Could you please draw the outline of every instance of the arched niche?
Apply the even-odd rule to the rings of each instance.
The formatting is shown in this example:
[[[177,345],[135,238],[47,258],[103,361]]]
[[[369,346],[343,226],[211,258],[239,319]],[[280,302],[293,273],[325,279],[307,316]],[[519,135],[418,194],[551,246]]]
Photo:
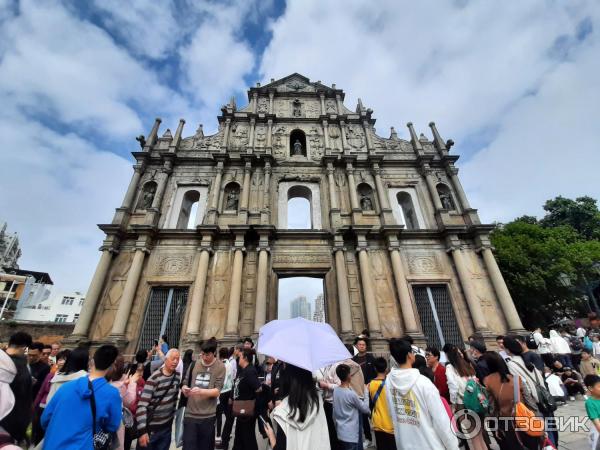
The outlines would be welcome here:
[[[305,186],[300,186],[296,185],[289,188],[288,192],[287,211],[287,229],[312,229],[312,191]]]
[[[396,199],[399,206],[402,219],[405,229],[410,230],[419,229],[419,224],[415,208],[412,197],[409,193],[405,191],[401,191],[396,194]]]
[[[206,207],[208,194],[208,187],[199,185],[179,185],[176,190],[169,207],[169,211],[165,223],[164,228],[169,229],[191,229],[202,223]]]
[[[359,205],[363,211],[375,211],[375,201],[373,192],[373,188],[368,184],[363,182],[357,186],[357,191],[359,199]]]
[[[449,211],[456,210],[456,204],[454,201],[450,188],[446,184],[442,183],[438,183],[436,187],[437,193],[443,208]]]
[[[152,205],[157,188],[157,183],[154,181],[147,181],[143,186],[139,196],[137,204],[136,209],[141,210],[146,210],[152,207]]]
[[[290,201],[294,199],[298,199],[298,206],[302,208],[306,209],[306,201],[308,201],[310,208],[310,226],[308,229],[322,229],[320,192],[318,183],[292,181],[279,183],[278,212],[278,227],[282,229],[290,229],[288,218],[289,211],[291,210],[290,205]],[[308,225],[308,218],[298,221]],[[292,210],[295,214],[297,212]]]
[[[177,229],[194,229],[197,224],[196,219],[200,198],[200,192],[196,190],[189,190],[184,193],[181,206],[177,223]]]
[[[240,195],[240,185],[236,182],[230,182],[224,187],[223,201],[222,212],[237,212],[239,207]]]
[[[290,134],[289,149],[289,153],[291,157],[296,156],[302,156],[306,157],[307,155],[306,135],[303,131],[299,129],[294,129]]]

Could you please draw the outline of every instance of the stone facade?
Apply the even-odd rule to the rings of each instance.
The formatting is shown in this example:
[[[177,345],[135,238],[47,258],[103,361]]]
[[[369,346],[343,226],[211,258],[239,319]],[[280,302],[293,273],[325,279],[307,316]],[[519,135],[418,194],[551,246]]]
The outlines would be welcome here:
[[[134,152],[134,173],[122,204],[111,223],[99,225],[106,234],[99,263],[72,339],[119,343],[129,354],[145,344],[148,336],[175,329],[175,340],[185,347],[212,336],[231,344],[242,336],[257,335],[260,326],[277,317],[277,289],[279,277],[308,275],[323,278],[325,318],[346,340],[368,327],[376,349],[384,348],[384,339],[409,333],[421,342],[461,341],[474,332],[489,336],[523,328],[492,253],[488,236],[493,226],[481,224],[475,209],[470,206],[462,188],[454,164],[458,157],[449,153],[450,141],[444,142],[431,122],[432,139],[417,134],[409,122],[410,140],[399,139],[393,128],[388,139],[375,134],[373,113],[359,102],[354,112],[344,105],[344,92],[296,74],[248,90],[249,105],[238,109],[234,101],[222,107],[217,134],[205,136],[201,125],[193,136],[182,138],[183,119],[173,135],[169,129],[160,138],[158,118],[141,150]],[[295,197],[304,197],[311,203],[310,229],[287,229],[288,200]],[[169,320],[154,317],[171,310]],[[156,329],[148,329],[153,319]]]

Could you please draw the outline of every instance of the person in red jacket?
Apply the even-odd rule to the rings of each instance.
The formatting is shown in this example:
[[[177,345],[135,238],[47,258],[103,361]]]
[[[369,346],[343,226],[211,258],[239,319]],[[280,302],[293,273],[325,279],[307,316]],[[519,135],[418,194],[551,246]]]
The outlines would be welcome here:
[[[433,347],[428,347],[426,350],[425,356],[428,368],[429,366],[434,374],[434,383],[438,390],[441,396],[445,398],[448,402],[450,401],[449,394],[449,390],[447,382],[446,373],[445,367],[440,363],[440,352],[437,348]]]

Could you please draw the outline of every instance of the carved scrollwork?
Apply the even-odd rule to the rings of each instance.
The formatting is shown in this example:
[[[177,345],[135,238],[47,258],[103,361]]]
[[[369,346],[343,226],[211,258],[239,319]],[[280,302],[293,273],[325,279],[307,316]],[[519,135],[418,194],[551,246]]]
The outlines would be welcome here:
[[[192,260],[192,256],[184,255],[164,255],[159,257],[156,263],[154,273],[155,275],[164,276],[171,276],[188,274],[191,268]]]
[[[417,275],[422,274],[438,274],[443,272],[441,264],[436,254],[422,253],[418,253],[416,254],[411,254],[408,258],[409,273]]]

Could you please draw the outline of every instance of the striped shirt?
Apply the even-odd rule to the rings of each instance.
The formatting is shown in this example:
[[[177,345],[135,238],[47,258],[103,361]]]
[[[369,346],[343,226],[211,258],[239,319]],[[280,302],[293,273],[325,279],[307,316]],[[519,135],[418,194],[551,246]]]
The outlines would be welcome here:
[[[172,375],[168,376],[164,375],[161,368],[152,374],[146,382],[137,408],[136,415],[138,431],[142,434],[171,427],[175,411],[176,403],[178,396],[181,379],[179,374],[175,371]]]

